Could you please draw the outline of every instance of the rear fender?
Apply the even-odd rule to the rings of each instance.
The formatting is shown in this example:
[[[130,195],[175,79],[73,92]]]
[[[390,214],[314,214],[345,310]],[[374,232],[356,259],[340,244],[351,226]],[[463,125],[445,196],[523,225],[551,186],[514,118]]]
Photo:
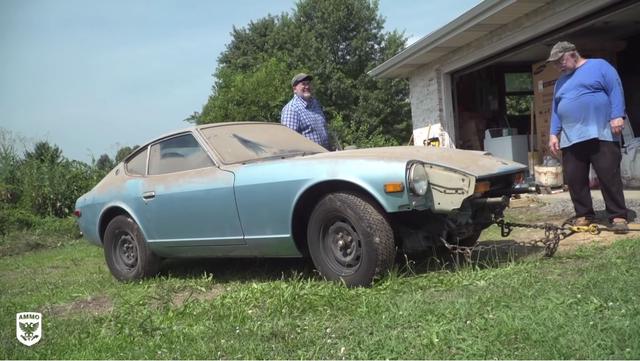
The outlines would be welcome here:
[[[114,218],[119,215],[125,215],[133,219],[140,229],[145,238],[148,239],[147,235],[138,218],[132,211],[129,206],[121,202],[114,202],[105,206],[101,212],[96,229],[98,229],[100,242],[103,243],[104,241],[104,234],[107,227],[110,221]]]

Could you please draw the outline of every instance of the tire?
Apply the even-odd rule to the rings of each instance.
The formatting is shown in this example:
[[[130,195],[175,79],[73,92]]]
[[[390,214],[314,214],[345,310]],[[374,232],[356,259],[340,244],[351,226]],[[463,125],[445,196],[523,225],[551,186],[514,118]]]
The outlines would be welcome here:
[[[104,249],[106,262],[110,271],[115,278],[121,281],[129,281],[136,280],[152,276],[158,273],[160,262],[160,258],[154,254],[149,248],[143,235],[138,226],[131,218],[122,215],[114,218],[108,225],[105,232]]]
[[[478,242],[478,240],[482,232],[483,231],[475,231],[472,235],[468,236],[469,237],[459,239],[458,244],[458,245],[467,247],[471,247],[475,246]]]
[[[339,192],[330,194],[321,199],[315,207],[311,215],[307,230],[307,236],[310,255],[316,268],[325,279],[333,281],[342,281],[347,287],[370,286],[374,280],[384,275],[393,264],[396,252],[392,229],[381,211],[370,201],[356,194]]]

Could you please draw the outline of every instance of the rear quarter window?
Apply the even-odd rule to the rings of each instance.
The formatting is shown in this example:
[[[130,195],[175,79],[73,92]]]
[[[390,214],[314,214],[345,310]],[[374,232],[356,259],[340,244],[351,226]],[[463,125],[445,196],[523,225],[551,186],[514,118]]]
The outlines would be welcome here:
[[[146,148],[140,152],[131,159],[126,163],[126,169],[127,173],[134,175],[144,176],[146,173],[146,168],[148,148]]]
[[[165,140],[155,144],[150,147],[149,165],[149,175],[155,175],[184,171],[209,167],[214,165],[210,158],[191,134],[186,134]]]

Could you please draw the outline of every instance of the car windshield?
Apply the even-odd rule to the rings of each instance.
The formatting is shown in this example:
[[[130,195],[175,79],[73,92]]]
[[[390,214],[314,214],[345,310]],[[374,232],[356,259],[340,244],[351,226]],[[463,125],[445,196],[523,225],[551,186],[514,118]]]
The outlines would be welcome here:
[[[328,151],[326,149],[283,125],[276,123],[246,123],[227,124],[201,128],[200,131],[211,146],[226,164],[247,162],[272,158],[280,158],[292,156],[314,154]]]

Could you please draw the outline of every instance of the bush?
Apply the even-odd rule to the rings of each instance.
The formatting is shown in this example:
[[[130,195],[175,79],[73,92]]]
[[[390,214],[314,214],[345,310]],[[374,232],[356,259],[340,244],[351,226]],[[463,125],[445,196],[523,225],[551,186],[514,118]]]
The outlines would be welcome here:
[[[28,230],[48,234],[53,234],[65,236],[74,237],[79,234],[79,229],[76,220],[72,217],[61,218],[55,217],[40,217],[23,209],[0,206],[0,235],[4,235],[15,232]]]
[[[0,205],[0,257],[19,254],[39,249],[57,247],[68,244],[81,235],[76,221],[73,217],[60,218],[54,217],[39,217],[25,210],[16,208],[9,208],[4,205]]]
[[[31,229],[72,235],[78,233],[73,219],[68,218],[73,212],[77,198],[89,190],[105,175],[108,170],[81,162],[69,160],[62,156],[62,151],[56,146],[42,141],[35,144],[32,150],[27,150],[21,158],[15,150],[16,138],[8,131],[0,128],[0,235],[5,235],[10,232]]]
[[[32,224],[31,229],[46,234],[53,234],[70,238],[79,238],[80,232],[76,219],[73,217],[60,218],[54,217],[35,217],[35,220]]]
[[[27,229],[31,228],[34,224],[37,217],[34,215],[26,211],[20,209],[7,207],[5,204],[0,207],[0,235],[5,235],[9,233],[14,231]]]
[[[76,199],[93,187],[105,173],[81,162],[64,160],[58,163],[46,163],[35,160],[27,160],[20,166],[19,175],[21,181],[21,196],[19,202],[20,208],[26,209],[39,216],[67,217],[73,213]]]

